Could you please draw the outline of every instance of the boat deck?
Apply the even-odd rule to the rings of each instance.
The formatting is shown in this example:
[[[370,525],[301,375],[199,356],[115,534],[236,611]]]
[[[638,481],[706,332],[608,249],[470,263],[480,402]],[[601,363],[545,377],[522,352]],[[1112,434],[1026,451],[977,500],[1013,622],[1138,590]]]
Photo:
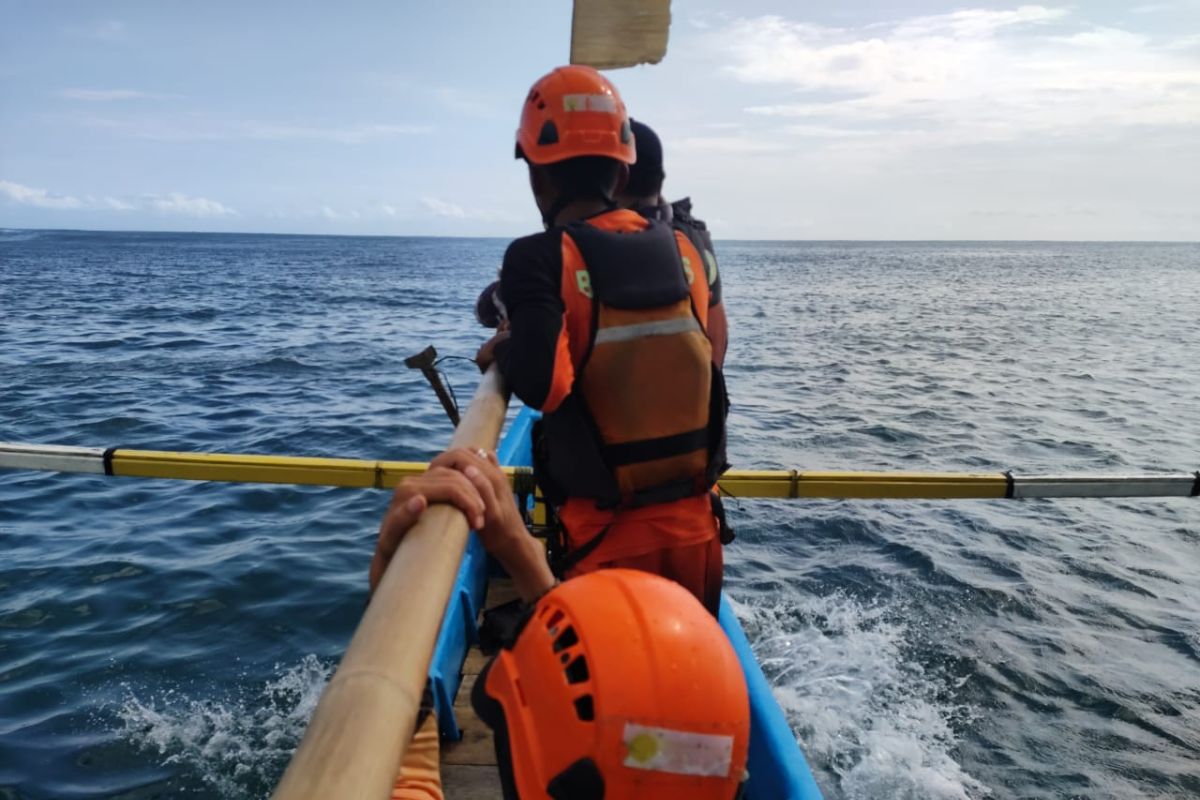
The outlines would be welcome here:
[[[463,679],[454,703],[455,713],[464,738],[458,742],[441,742],[441,765],[444,794],[449,800],[502,800],[502,792],[496,767],[496,761],[491,731],[476,716],[470,704],[471,693],[476,679],[488,660],[476,647],[471,647],[463,667]],[[485,608],[492,608],[517,597],[510,580],[493,578],[489,582]]]

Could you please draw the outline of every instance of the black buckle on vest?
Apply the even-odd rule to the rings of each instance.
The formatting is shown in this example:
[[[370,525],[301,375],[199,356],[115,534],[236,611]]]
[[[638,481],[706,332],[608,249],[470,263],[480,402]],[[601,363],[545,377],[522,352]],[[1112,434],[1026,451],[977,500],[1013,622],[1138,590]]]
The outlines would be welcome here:
[[[729,526],[723,501],[718,491],[711,492],[711,501],[713,513],[717,519],[719,528],[719,539],[722,545],[727,545],[732,543],[736,537],[734,530]]]

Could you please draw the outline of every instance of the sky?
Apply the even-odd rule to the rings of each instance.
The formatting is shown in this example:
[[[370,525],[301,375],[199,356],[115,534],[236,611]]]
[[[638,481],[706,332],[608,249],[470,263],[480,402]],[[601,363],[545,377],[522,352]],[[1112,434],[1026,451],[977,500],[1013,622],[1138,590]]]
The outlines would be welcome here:
[[[661,63],[608,72],[633,115],[654,127],[664,141],[667,197],[690,196],[719,239],[947,239],[1200,240],[1200,0],[1020,4],[974,0],[864,0],[852,3],[674,0],[668,54]],[[517,236],[540,229],[524,166],[512,158],[514,129],[528,85],[569,56],[570,5],[566,0],[414,2],[224,2],[0,0],[0,227],[398,235]]]

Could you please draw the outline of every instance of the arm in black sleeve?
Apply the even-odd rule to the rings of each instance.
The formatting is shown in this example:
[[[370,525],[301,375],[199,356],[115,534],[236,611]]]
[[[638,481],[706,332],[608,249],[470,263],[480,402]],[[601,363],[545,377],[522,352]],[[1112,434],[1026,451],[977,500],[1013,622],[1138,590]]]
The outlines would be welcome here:
[[[510,389],[529,406],[541,409],[549,393],[555,367],[557,344],[563,322],[564,307],[561,297],[561,231],[551,231],[515,240],[506,251],[501,271],[500,294],[508,312],[511,337],[497,347],[496,354],[501,373]]]

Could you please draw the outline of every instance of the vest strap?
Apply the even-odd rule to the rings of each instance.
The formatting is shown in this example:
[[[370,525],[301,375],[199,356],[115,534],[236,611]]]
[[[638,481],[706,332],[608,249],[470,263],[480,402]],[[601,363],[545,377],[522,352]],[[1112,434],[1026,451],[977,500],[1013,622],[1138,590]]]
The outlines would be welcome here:
[[[596,550],[601,543],[606,537],[612,524],[605,526],[593,537],[577,548],[568,550],[559,558],[552,560],[550,565],[553,575],[562,579],[567,571],[571,569]],[[564,529],[563,534],[564,541],[567,537]]]
[[[706,427],[678,434],[617,444],[605,445],[603,449],[606,461],[612,468],[678,456],[708,447],[708,431]]]
[[[699,481],[687,478],[636,491],[632,494],[622,498],[622,502],[626,507],[635,508],[668,503],[705,493]]]

